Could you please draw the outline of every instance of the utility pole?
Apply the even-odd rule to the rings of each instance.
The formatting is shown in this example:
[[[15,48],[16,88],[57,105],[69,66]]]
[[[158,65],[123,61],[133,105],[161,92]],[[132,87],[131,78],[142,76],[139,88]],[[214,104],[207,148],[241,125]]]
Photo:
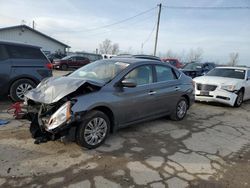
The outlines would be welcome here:
[[[162,3],[158,4],[159,9],[158,14],[157,26],[156,31],[155,43],[154,50],[154,57],[156,54],[157,46],[158,38],[159,26],[160,22],[161,10],[162,4],[160,4]]]
[[[35,21],[33,19],[32,24],[32,28],[35,29]]]

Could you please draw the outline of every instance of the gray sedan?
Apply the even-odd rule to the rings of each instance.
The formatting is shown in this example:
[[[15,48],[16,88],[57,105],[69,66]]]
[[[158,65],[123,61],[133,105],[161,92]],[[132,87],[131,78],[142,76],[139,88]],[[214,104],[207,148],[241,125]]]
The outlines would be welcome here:
[[[156,60],[141,59],[135,58],[115,58],[113,59],[96,61],[83,67],[64,77],[54,77],[43,80],[37,87],[26,94],[25,101],[28,111],[27,116],[31,122],[30,129],[32,136],[37,144],[51,140],[64,139],[75,141],[80,145],[91,149],[97,147],[103,143],[110,132],[114,132],[123,127],[133,124],[169,115],[172,120],[182,120],[185,116],[189,107],[191,106],[194,100],[194,86],[191,78],[187,76],[173,67]]]

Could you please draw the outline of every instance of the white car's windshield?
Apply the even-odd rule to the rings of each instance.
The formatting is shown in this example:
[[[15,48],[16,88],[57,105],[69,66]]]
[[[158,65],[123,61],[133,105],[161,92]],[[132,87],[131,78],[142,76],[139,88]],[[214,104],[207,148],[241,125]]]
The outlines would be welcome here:
[[[207,73],[207,76],[212,76],[225,77],[239,79],[245,79],[245,70],[239,69],[235,69],[231,68],[233,69],[225,68],[216,68]]]
[[[99,60],[101,61],[96,61],[85,66],[75,71],[68,76],[71,77],[80,78],[86,80],[91,80],[102,83],[105,83],[111,80],[119,73],[129,65],[128,63],[115,61],[113,60]]]

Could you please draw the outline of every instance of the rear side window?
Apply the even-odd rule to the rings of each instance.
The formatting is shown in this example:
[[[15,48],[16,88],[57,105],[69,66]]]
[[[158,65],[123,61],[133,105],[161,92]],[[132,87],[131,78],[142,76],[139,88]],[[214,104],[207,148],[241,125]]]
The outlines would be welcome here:
[[[174,73],[172,68],[165,66],[155,66],[157,81],[158,82],[168,81],[177,79],[175,73]]]
[[[11,58],[20,59],[46,59],[46,58],[43,54],[40,49],[36,48],[20,46],[8,46],[7,48],[9,52]]]
[[[0,45],[0,61],[3,60],[8,59],[8,54],[4,45]]]
[[[78,56],[77,58],[76,56],[76,60],[80,61],[83,60],[87,60],[85,59],[87,58]]]

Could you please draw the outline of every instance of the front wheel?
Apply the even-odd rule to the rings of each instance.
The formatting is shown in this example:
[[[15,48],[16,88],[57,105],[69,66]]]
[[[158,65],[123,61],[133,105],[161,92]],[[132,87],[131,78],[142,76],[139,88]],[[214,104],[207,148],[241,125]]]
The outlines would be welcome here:
[[[104,112],[94,110],[86,114],[83,121],[79,126],[76,133],[76,140],[78,144],[89,149],[93,149],[98,147],[99,146],[104,142],[108,135],[110,128],[110,121],[106,114],[102,113]]]
[[[187,100],[183,97],[181,97],[181,98],[178,102],[174,111],[171,115],[170,118],[173,120],[178,121],[182,120],[185,116],[187,112],[188,106]]]
[[[235,107],[240,107],[243,102],[243,100],[244,94],[242,90],[241,89],[238,93],[234,106]]]

